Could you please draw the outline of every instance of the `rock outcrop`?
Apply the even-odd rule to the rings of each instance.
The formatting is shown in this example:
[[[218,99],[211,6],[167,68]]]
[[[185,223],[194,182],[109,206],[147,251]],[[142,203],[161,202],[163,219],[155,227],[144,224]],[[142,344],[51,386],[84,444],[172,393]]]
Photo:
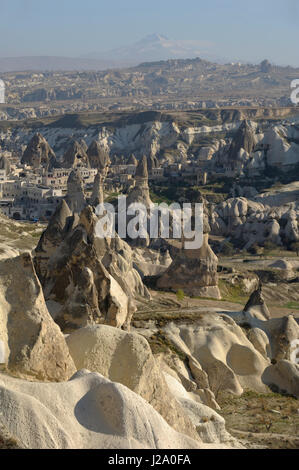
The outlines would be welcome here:
[[[80,171],[72,170],[69,176],[67,183],[67,195],[65,199],[68,206],[73,213],[79,213],[86,207],[87,203],[85,197],[84,191],[83,182]]]
[[[98,142],[94,140],[90,145],[87,151],[87,154],[89,162],[91,168],[95,168],[99,169],[102,173],[102,174],[106,173],[110,164],[110,159],[108,153],[102,148]]]
[[[281,360],[275,364],[268,367],[264,372],[262,377],[264,382],[275,392],[284,394],[288,394],[294,396],[298,399],[299,397],[299,365],[286,360]]]
[[[103,187],[104,177],[102,173],[102,170],[98,170],[98,172],[94,180],[92,193],[90,201],[90,204],[95,207],[104,202],[104,192]]]
[[[28,253],[18,257],[0,262],[0,298],[1,307],[0,320],[0,338],[4,344],[6,360],[5,361],[8,371],[14,375],[46,381],[60,381],[67,380],[75,371],[75,367],[70,355],[63,336],[59,328],[51,318],[46,306],[41,286],[35,272],[32,259]]]
[[[43,286],[45,297],[56,322],[66,331],[82,327],[91,323],[106,323],[118,327],[129,327],[131,317],[135,309],[134,298],[138,295],[149,296],[138,273],[133,268],[132,260],[126,258],[126,248],[130,253],[130,248],[121,239],[103,239],[97,237],[95,229],[98,219],[89,205],[81,212],[80,217],[63,217],[59,214],[51,220],[48,228],[43,235],[36,251],[35,263],[37,271]],[[57,220],[65,221],[65,225],[58,232],[57,240],[52,241],[51,236],[57,224]],[[65,214],[65,205],[59,210]],[[117,251],[116,242],[119,246]]]
[[[262,292],[262,284],[260,283],[258,287],[251,295],[247,303],[244,308],[244,312],[248,312],[251,316],[255,317],[261,320],[266,320],[270,318],[270,313],[267,306],[264,298]]]
[[[254,305],[255,293],[251,298],[251,305],[249,310],[238,312],[229,312],[229,316],[237,323],[242,326],[249,328],[248,334],[248,338],[252,343],[267,359],[275,362],[283,360],[294,361],[292,358],[294,353],[294,345],[298,346],[299,340],[299,326],[293,315],[290,315],[279,318],[268,318],[263,315],[264,308],[268,311],[267,307],[264,303],[261,307],[260,300],[260,296],[257,294],[257,305]]]
[[[44,137],[40,133],[36,133],[30,141],[25,150],[22,157],[21,162],[22,164],[26,164],[36,169],[42,167],[49,169],[57,165],[56,157],[54,152]]]
[[[197,249],[187,249],[181,248],[174,256],[173,262],[157,281],[158,288],[165,289],[169,289],[175,291],[182,289],[187,295],[208,297],[220,299],[221,297],[218,285],[218,280],[217,269],[218,259],[209,245],[208,240],[208,234],[203,234],[203,244],[201,248]]]
[[[69,147],[65,153],[63,157],[62,167],[65,168],[89,167],[89,160],[86,152],[82,145],[78,142],[79,141],[74,140]]]
[[[240,248],[248,249],[255,245],[263,246],[267,242],[277,245],[288,245],[299,240],[299,230],[298,221],[299,207],[298,203],[299,189],[298,183],[293,183],[273,190],[256,195],[250,198],[241,197],[231,198],[223,202],[212,207],[210,222],[212,234],[228,237],[237,243]]]
[[[64,238],[67,232],[74,223],[74,219],[72,211],[69,208],[65,200],[61,200],[46,229],[42,234],[37,246],[35,249],[35,266],[42,283],[46,275],[47,267],[50,258],[63,241]]]
[[[140,160],[136,169],[135,180],[135,184],[128,196],[127,201],[128,206],[133,203],[142,203],[146,208],[150,207],[152,203],[150,198],[148,182],[148,173],[147,160],[144,155],[141,160]]]

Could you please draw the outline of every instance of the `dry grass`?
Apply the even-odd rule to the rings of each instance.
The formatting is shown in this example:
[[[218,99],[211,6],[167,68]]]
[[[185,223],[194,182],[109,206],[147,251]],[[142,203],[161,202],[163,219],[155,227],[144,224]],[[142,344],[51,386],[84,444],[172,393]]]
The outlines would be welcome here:
[[[219,412],[226,420],[226,429],[237,437],[242,437],[252,443],[257,443],[260,441],[267,448],[299,448],[299,401],[292,397],[272,393],[266,394],[261,394],[251,391],[246,391],[241,397],[220,393],[218,399],[221,409]]]

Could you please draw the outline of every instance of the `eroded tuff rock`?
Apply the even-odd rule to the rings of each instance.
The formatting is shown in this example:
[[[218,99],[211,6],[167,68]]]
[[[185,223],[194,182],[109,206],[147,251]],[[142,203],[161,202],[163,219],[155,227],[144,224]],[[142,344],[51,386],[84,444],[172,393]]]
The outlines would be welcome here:
[[[268,390],[267,386],[262,382],[261,377],[266,367],[270,366],[270,360],[265,358],[253,345],[248,339],[240,327],[227,315],[219,315],[211,312],[208,316],[204,316],[190,324],[182,322],[176,324],[170,323],[163,328],[163,333],[185,354],[189,357],[194,357],[199,363],[207,374],[210,388],[215,393],[216,399],[219,392],[225,390],[238,395],[242,393],[245,388],[253,389],[260,392],[264,392]]]
[[[0,301],[1,305],[0,322],[0,338],[4,344],[7,368],[10,373],[19,376],[49,381],[62,381],[68,379],[75,371],[75,367],[70,355],[63,336],[59,328],[51,318],[46,306],[41,286],[36,274],[30,254],[24,254],[18,257],[5,260],[0,262]]]
[[[130,249],[126,243],[119,239],[103,239],[96,236],[95,228],[98,220],[90,206],[86,207],[77,218],[69,217],[65,205],[61,205],[60,211],[51,220],[47,229],[42,236],[36,251],[35,262],[38,275],[42,283],[46,299],[57,323],[65,330],[70,330],[82,327],[90,323],[106,323],[118,327],[129,327],[131,317],[135,309],[134,299],[137,295],[150,296],[144,286],[138,273],[134,270],[130,256]],[[59,220],[59,228],[56,241],[52,236]]]
[[[131,164],[136,166],[137,168],[138,162],[134,154],[131,154],[128,160],[128,164]]]
[[[54,152],[44,137],[40,133],[36,133],[30,141],[25,150],[20,163],[29,165],[35,168],[40,168],[41,166],[50,170],[52,167],[57,165],[56,157]]]
[[[204,444],[181,433],[174,430],[146,401],[123,385],[111,381],[97,373],[92,373],[83,370],[75,374],[70,381],[59,384],[33,383],[12,378],[0,373],[1,421],[9,434],[15,437],[22,448],[31,449],[178,449],[218,448],[222,445]]]
[[[208,409],[200,400],[198,394],[188,395],[188,407],[185,402],[180,403],[170,389],[161,370],[160,363],[155,361],[148,343],[145,338],[135,333],[129,333],[106,326],[90,326],[72,333],[67,339],[68,344],[71,354],[78,369],[85,368],[101,373],[112,381],[121,383],[142,397],[156,409],[173,428],[197,440],[196,429]],[[232,438],[225,431],[224,419],[218,416],[216,412],[209,410],[209,414],[214,416],[207,426],[203,425],[199,435],[203,442],[225,442]],[[193,415],[187,411],[194,407]],[[221,421],[221,433],[218,426]],[[185,390],[182,384],[181,389]]]
[[[209,245],[208,240],[208,233],[203,234],[203,245],[198,249],[187,249],[181,248],[174,256],[173,262],[157,281],[157,286],[162,289],[168,289],[176,291],[181,288],[187,295],[221,298],[220,292],[218,286],[218,280],[217,269],[218,259]]]
[[[182,384],[171,375],[164,373],[165,379],[169,389],[193,424],[196,428],[203,442],[208,443],[229,443],[239,447],[238,443],[232,438],[226,430],[224,418],[211,408],[198,402],[195,394],[186,391]]]
[[[94,180],[92,193],[90,201],[90,204],[95,207],[100,204],[104,203],[104,191],[103,189],[104,177],[102,173],[102,170],[98,170],[98,172]]]
[[[63,161],[62,165],[65,169],[66,168],[89,167],[89,160],[86,152],[84,148],[78,141],[74,140],[70,145],[63,157]]]
[[[133,203],[140,203],[144,204],[146,208],[150,207],[152,203],[150,197],[148,181],[148,172],[147,159],[144,155],[140,161],[139,161],[136,169],[135,180],[135,184],[134,186],[128,195],[127,202],[128,206]]]
[[[266,320],[270,318],[270,313],[267,306],[264,298],[262,292],[262,285],[260,282],[259,285],[257,289],[252,293],[247,303],[244,308],[244,312],[248,312],[251,316],[254,316],[262,320]]]
[[[299,399],[299,365],[289,361],[285,360],[280,360],[275,364],[270,366],[264,371],[263,376],[263,381],[275,392],[292,395]]]
[[[287,360],[292,360],[292,355],[294,348],[294,344],[298,345],[299,339],[299,326],[293,315],[290,315],[279,318],[270,318],[261,313],[265,311],[268,312],[268,308],[264,301],[261,306],[259,292],[252,294],[250,301],[250,308],[241,312],[229,312],[229,316],[234,319],[234,321],[240,325],[245,325],[251,329],[248,333],[248,337],[259,351],[270,360],[274,361]],[[256,343],[260,346],[256,347]]]
[[[90,145],[87,151],[88,160],[91,167],[92,168],[97,168],[103,172],[106,172],[110,164],[110,159],[108,153],[102,148],[98,142],[94,140]]]
[[[229,237],[234,240],[246,250],[256,244],[263,246],[265,242],[269,242],[279,245],[289,245],[299,240],[299,228],[298,223],[299,207],[298,202],[299,188],[298,183],[291,183],[280,188],[252,196],[251,198],[239,197],[231,198],[223,202],[212,207],[210,222],[212,233],[218,235]]]
[[[67,183],[67,195],[65,199],[70,210],[74,213],[80,213],[84,208],[87,204],[84,193],[84,189],[82,177],[80,171],[73,170],[70,174]]]
[[[240,157],[240,152],[244,151],[250,155],[253,150],[256,142],[255,140],[254,133],[251,127],[248,122],[244,120],[237,131],[230,146],[227,158],[229,163],[233,166],[233,165],[237,165],[237,161]]]
[[[47,265],[51,256],[60,245],[62,242],[68,230],[73,226],[75,219],[72,212],[65,201],[63,199],[58,206],[49,223],[46,229],[42,234],[37,246],[35,249],[35,266],[42,283],[46,275]]]

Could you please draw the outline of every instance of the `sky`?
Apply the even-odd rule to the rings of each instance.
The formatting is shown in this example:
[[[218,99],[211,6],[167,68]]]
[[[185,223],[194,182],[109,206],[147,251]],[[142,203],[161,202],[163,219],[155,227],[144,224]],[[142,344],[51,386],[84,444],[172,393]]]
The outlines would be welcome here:
[[[77,57],[97,51],[104,51],[133,43],[152,33],[158,33],[175,40],[191,40],[202,41],[206,50],[215,56],[257,63],[266,58],[277,64],[299,66],[299,0],[124,0],[0,0],[0,57],[10,57],[40,55],[53,55]]]

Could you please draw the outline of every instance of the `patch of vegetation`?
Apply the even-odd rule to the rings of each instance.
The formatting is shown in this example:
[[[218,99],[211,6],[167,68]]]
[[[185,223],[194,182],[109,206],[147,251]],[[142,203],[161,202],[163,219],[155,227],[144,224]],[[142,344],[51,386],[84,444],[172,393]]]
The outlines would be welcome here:
[[[185,297],[184,291],[181,289],[179,289],[176,293],[177,300],[179,301],[183,301]]]
[[[246,303],[248,297],[243,291],[241,284],[237,282],[234,285],[222,279],[219,279],[218,286],[220,290],[221,294],[222,300],[228,301],[234,303],[239,303],[243,305]]]
[[[283,306],[284,308],[295,309],[299,310],[299,302],[293,301],[291,301],[287,303]]]
[[[152,190],[150,190],[150,197],[153,203],[159,204],[164,203],[171,205],[172,201],[166,196],[162,195],[164,194],[158,195]]]
[[[218,402],[222,409],[217,412],[225,418],[227,431],[236,430],[252,433],[269,433],[269,443],[267,442],[267,447],[277,448],[279,445],[287,447],[293,445],[292,438],[299,438],[299,415],[298,410],[299,406],[298,401],[294,398],[275,393],[260,393],[250,390],[246,390],[240,397],[223,392],[219,394]],[[271,442],[270,433],[275,433],[286,436],[286,442]]]
[[[149,339],[149,343],[151,347],[153,354],[165,353],[172,352],[178,356],[182,361],[186,361],[188,359],[186,354],[181,350],[174,345],[163,333],[160,329],[159,332],[155,334]]]

